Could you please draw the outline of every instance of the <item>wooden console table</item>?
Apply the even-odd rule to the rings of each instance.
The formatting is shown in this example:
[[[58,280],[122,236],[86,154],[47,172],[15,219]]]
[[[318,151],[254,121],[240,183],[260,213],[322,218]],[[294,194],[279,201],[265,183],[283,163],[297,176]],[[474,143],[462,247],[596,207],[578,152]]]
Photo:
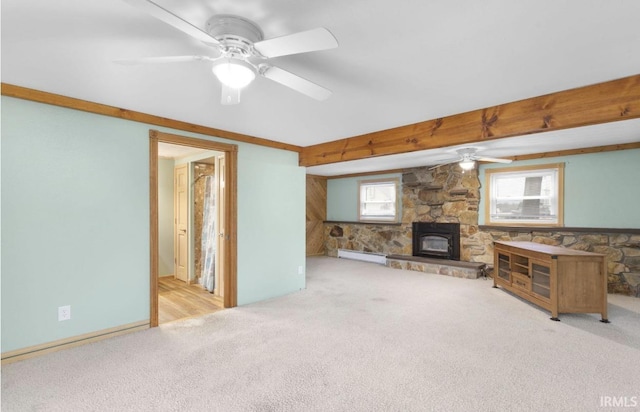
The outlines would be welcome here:
[[[601,313],[601,322],[608,323],[607,314],[607,272],[605,255],[546,245],[532,242],[496,241],[494,245],[494,287],[501,287],[551,312],[552,320],[559,321],[558,313]]]

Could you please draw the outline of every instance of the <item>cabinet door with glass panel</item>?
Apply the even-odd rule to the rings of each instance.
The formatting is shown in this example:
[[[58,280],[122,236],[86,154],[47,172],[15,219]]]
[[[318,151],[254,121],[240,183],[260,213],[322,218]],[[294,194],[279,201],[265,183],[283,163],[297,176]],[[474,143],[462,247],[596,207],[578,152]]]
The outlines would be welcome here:
[[[510,264],[510,254],[506,253],[498,252],[497,255],[497,262],[494,263],[497,271],[497,277],[503,281],[509,284],[511,283],[511,278],[510,271],[511,273]]]
[[[532,260],[531,265],[531,273],[532,291],[537,297],[542,298],[546,300],[550,300],[550,275],[551,271],[548,263],[539,262],[539,261]]]

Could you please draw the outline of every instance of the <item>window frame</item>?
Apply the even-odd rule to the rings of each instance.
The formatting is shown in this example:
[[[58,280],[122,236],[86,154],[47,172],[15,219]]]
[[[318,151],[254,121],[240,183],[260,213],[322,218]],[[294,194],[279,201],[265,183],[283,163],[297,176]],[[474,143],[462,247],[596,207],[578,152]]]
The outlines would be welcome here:
[[[564,227],[564,163],[555,163],[551,164],[545,164],[515,167],[484,169],[485,176],[484,178],[485,184],[485,225],[490,226],[537,227]],[[557,218],[555,222],[537,222],[530,220],[492,220],[492,181],[495,176],[502,174],[514,174],[549,169],[556,169],[557,173],[556,187],[557,213]]]
[[[392,177],[388,178],[383,178],[362,180],[358,180],[357,185],[357,210],[358,222],[383,223],[398,223],[400,218],[399,203],[399,186],[400,181],[398,177]],[[393,217],[370,217],[362,215],[362,204],[361,193],[363,185],[372,185],[377,183],[380,184],[384,183],[386,184],[393,183],[395,192],[395,213]]]

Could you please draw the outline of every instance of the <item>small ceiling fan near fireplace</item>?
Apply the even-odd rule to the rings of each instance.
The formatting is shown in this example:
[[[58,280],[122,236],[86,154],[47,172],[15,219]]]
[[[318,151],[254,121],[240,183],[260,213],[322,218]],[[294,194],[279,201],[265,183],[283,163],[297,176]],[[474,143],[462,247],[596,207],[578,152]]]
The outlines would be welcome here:
[[[222,94],[221,103],[225,105],[238,104],[240,100],[240,91],[247,86],[259,75],[320,101],[326,100],[332,95],[331,91],[319,85],[269,63],[267,59],[283,56],[330,49],[338,46],[337,41],[331,32],[325,28],[318,28],[265,40],[262,30],[256,23],[239,16],[224,14],[215,15],[208,20],[204,31],[154,2],[150,0],[123,0],[129,4],[197,39],[214,49],[213,56],[167,56],[117,60],[122,64],[163,63],[197,61],[212,62],[212,72],[222,84]]]
[[[468,147],[466,148],[460,148],[455,151],[459,154],[458,158],[450,161],[445,161],[445,162],[429,168],[429,170],[433,170],[445,165],[456,163],[461,167],[463,171],[468,171],[473,169],[476,161],[480,161],[502,163],[510,163],[513,161],[509,159],[495,158],[478,155],[477,151],[480,149],[476,147]]]

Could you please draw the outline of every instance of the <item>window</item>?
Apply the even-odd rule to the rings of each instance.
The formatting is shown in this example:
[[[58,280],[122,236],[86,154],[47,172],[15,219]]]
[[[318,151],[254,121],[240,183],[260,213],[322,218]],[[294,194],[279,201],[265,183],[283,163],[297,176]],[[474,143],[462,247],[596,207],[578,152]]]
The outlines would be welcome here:
[[[489,169],[485,170],[486,191],[485,196],[486,223],[491,224],[521,226],[533,225],[556,226],[563,226],[563,175],[564,163],[554,164],[513,168]]]
[[[394,222],[398,222],[398,212],[397,189],[399,180],[396,178],[389,179],[369,180],[358,181],[359,191],[359,210],[358,217],[359,221],[371,221]]]

